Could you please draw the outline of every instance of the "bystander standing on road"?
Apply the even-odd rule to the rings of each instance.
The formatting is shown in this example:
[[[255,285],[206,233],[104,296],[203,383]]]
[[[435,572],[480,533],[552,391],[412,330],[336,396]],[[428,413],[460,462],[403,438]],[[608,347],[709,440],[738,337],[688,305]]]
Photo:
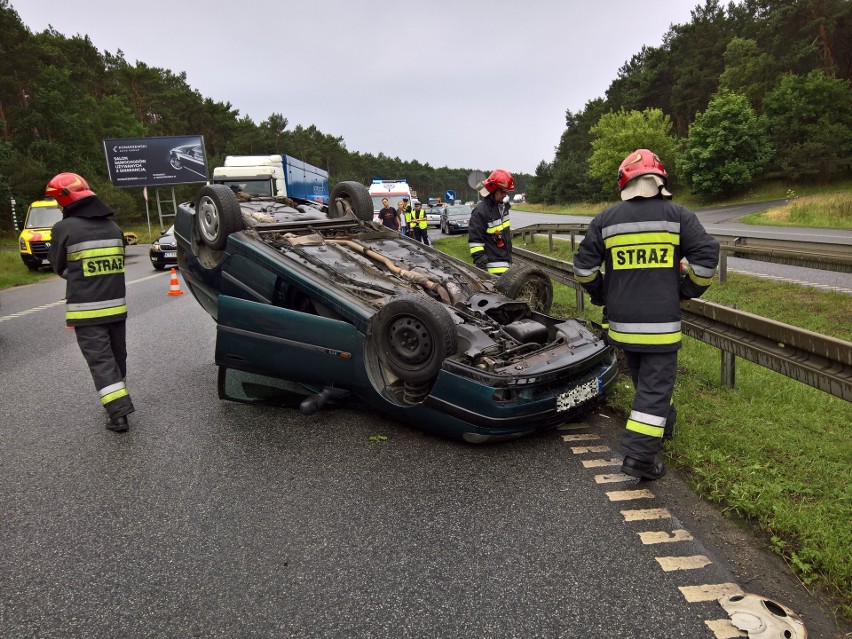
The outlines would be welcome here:
[[[413,238],[427,245],[430,244],[428,237],[428,221],[426,216],[426,212],[422,209],[422,204],[418,200],[415,204],[414,210],[411,213],[410,222],[413,232]]]
[[[125,295],[124,241],[122,230],[109,218],[115,214],[91,191],[83,178],[73,173],[60,173],[51,180],[46,189],[46,195],[54,198],[63,210],[63,218],[53,226],[49,258],[53,270],[66,280],[66,325],[73,328],[81,351],[87,362],[101,402],[108,414],[107,429],[117,432],[129,430],[127,416],[135,410],[125,383],[126,371],[126,323],[127,311]]]
[[[404,235],[408,235],[408,223],[407,216],[405,208],[405,202],[401,199],[397,204],[397,212],[400,222],[400,232]]]
[[[406,232],[409,237],[414,237],[413,231],[413,227],[411,223],[411,216],[412,208],[408,197],[403,197],[402,200],[404,204],[404,216]]]
[[[379,217],[385,227],[398,231],[400,230],[401,223],[397,209],[391,207],[388,198],[384,198],[382,201],[383,207],[379,212]]]
[[[494,274],[499,274],[508,270],[512,261],[512,241],[508,210],[503,203],[508,194],[514,190],[514,179],[506,170],[497,169],[483,182],[476,186],[484,199],[472,210],[468,232],[470,254],[474,264],[478,267]]]
[[[700,296],[711,284],[718,262],[719,244],[704,228],[693,212],[670,201],[671,194],[667,189],[667,174],[658,157],[648,149],[638,149],[621,163],[617,176],[622,202],[607,209],[593,219],[574,259],[574,275],[589,294],[593,303],[604,307],[604,329],[609,342],[624,351],[635,389],[634,401],[622,440],[625,457],[621,469],[623,473],[642,479],[656,480],[664,475],[665,467],[657,458],[664,440],[673,437],[677,416],[672,400],[677,368],[677,352],[681,345],[681,324],[680,301]],[[684,258],[688,263],[683,274],[680,262]]]

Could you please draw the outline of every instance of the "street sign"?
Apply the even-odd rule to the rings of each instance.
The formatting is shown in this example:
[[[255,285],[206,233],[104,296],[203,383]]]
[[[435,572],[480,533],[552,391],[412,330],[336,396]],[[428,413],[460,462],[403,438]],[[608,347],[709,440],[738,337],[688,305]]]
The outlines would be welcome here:
[[[456,196],[455,192],[452,190],[447,190],[444,196],[445,201],[451,204],[455,203]]]
[[[487,176],[484,172],[480,171],[474,171],[469,174],[468,179],[468,184],[470,188],[475,189],[477,184],[485,180]]]

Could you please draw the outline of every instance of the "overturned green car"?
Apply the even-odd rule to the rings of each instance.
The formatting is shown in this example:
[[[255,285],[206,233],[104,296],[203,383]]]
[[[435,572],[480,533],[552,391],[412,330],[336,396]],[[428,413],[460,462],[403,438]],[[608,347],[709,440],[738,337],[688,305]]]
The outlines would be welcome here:
[[[342,182],[331,191],[330,205],[287,198],[257,198],[220,184],[201,187],[195,201],[180,204],[175,223],[179,266],[189,291],[217,322],[216,363],[219,367],[219,396],[237,401],[297,406],[306,414],[314,413],[330,400],[338,403],[355,397],[408,424],[437,435],[477,443],[516,437],[570,421],[591,408],[616,378],[615,352],[579,320],[550,317],[553,287],[545,273],[531,267],[515,267],[498,278],[372,221],[374,206],[366,188],[355,182]]]

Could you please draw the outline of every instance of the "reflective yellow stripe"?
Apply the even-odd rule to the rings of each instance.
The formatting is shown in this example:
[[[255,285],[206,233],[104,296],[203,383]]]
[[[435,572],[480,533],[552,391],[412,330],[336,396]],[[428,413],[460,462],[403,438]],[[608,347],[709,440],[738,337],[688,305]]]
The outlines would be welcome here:
[[[664,435],[664,428],[648,425],[628,418],[625,429],[653,437],[662,438]]]
[[[648,345],[674,344],[680,342],[682,335],[680,331],[669,333],[656,334],[638,333],[623,333],[610,329],[608,332],[609,337],[619,342],[627,344]]]
[[[493,234],[502,231],[510,227],[510,223],[507,219],[507,221],[503,223],[486,229],[486,233]]]
[[[484,246],[477,246],[473,247],[474,246],[470,247],[470,254],[472,255],[476,253],[484,251]]]
[[[120,255],[124,256],[124,251],[123,247],[109,247],[107,248],[91,249],[72,252],[67,254],[67,259],[70,261],[77,261],[85,258],[104,257]]]
[[[583,276],[579,275],[575,272],[574,276],[577,281],[581,283],[588,283],[594,280],[598,276],[598,271],[589,276]]]
[[[487,269],[489,273],[495,274],[499,274],[504,272],[508,270],[508,267],[490,267]]]
[[[699,277],[690,267],[688,274],[689,278],[694,282],[700,286],[710,286],[713,282],[715,276],[705,277]]]
[[[123,388],[118,390],[101,397],[101,402],[104,406],[113,401],[122,397],[128,396],[129,394],[126,388]]]
[[[639,244],[664,243],[675,245],[679,245],[680,241],[680,234],[665,232],[654,232],[650,233],[636,233],[620,235],[604,239],[605,248],[609,249],[616,246],[626,246]]]
[[[89,319],[111,316],[126,313],[127,309],[126,305],[119,306],[102,309],[83,311],[66,311],[66,320]]]

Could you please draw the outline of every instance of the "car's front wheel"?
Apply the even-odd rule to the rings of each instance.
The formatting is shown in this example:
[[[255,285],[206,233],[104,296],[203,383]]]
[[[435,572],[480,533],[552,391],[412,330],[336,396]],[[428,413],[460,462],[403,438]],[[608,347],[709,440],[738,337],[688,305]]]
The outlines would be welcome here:
[[[374,212],[372,199],[367,188],[358,182],[350,181],[345,181],[337,184],[330,192],[329,217],[334,218],[342,217],[351,211],[360,221],[372,221]]]
[[[546,314],[550,312],[553,300],[553,286],[549,276],[540,269],[528,266],[514,266],[501,275],[496,285],[499,292],[512,299],[526,301],[533,311]]]
[[[244,228],[240,207],[231,189],[224,185],[205,185],[200,189],[196,199],[195,215],[196,225],[200,240],[212,250],[222,250],[225,246],[229,235]]]
[[[380,309],[371,320],[368,330],[370,341],[380,362],[405,383],[420,384],[434,380],[441,369],[446,357],[455,353],[457,346],[456,332],[452,319],[439,303],[418,294],[405,294],[393,299]]]

